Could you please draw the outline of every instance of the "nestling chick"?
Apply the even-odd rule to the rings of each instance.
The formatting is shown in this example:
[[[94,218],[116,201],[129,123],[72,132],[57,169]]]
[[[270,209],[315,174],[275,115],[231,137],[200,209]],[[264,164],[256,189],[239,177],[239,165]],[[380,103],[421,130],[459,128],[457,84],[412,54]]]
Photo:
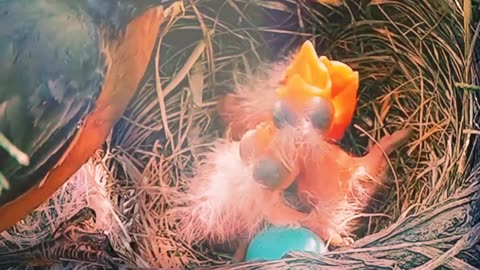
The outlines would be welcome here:
[[[294,225],[306,227],[315,232],[319,237],[335,246],[344,246],[352,243],[351,234],[358,224],[354,223],[354,218],[366,208],[372,196],[383,183],[388,161],[387,157],[401,146],[408,142],[413,132],[411,128],[403,129],[383,138],[370,149],[369,153],[362,157],[354,157],[335,144],[325,140],[319,132],[312,128],[299,128],[285,127],[285,130],[279,130],[275,136],[273,143],[262,148],[282,148],[284,152],[290,152],[296,158],[295,162],[289,162],[293,168],[287,170],[299,174],[293,175],[284,174],[287,168],[280,165],[275,170],[269,170],[269,174],[263,174],[259,177],[255,177],[255,165],[254,169],[254,180],[265,186],[271,193],[274,202],[270,204],[272,208],[267,211],[266,219],[269,223],[279,226]],[[258,154],[258,146],[251,142],[258,141],[265,141],[265,131],[258,129],[245,135],[240,144],[244,156],[248,156],[250,162],[256,163],[269,158],[274,161],[279,160],[278,164],[284,164],[285,156],[278,155],[279,151],[264,151],[264,153],[273,153],[266,158],[266,154]],[[297,183],[297,196],[310,211],[305,213],[294,209],[285,203],[281,195],[287,187],[291,185],[294,178]],[[296,138],[287,142],[282,137]],[[264,124],[263,129],[267,128]]]
[[[207,241],[213,243],[233,243],[241,239],[235,258],[242,260],[249,240],[267,223],[280,226],[305,226],[336,246],[351,244],[348,235],[352,229],[342,222],[350,219],[363,210],[381,180],[386,168],[387,160],[382,150],[388,155],[410,138],[411,130],[403,130],[383,139],[365,157],[353,157],[332,142],[341,138],[353,115],[359,80],[358,73],[353,71],[345,64],[322,57],[318,58],[312,44],[307,40],[291,62],[278,64],[272,80],[267,80],[266,87],[260,88],[246,86],[225,97],[219,105],[220,113],[230,127],[230,139],[219,140],[203,162],[196,164],[197,175],[190,179],[187,205],[183,208],[175,209],[173,213],[183,237],[190,242]],[[307,207],[307,212],[298,211],[284,199],[285,190],[296,181],[298,186],[297,195]]]

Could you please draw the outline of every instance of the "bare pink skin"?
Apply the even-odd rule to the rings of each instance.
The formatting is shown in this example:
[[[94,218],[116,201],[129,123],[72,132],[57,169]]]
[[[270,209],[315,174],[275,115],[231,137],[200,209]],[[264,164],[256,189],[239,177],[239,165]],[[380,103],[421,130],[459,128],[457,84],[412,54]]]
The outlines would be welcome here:
[[[247,81],[239,84],[235,86],[235,91],[224,96],[217,102],[217,110],[225,122],[228,126],[229,132],[228,137],[234,140],[240,140],[247,131],[254,129],[260,123],[272,120],[272,111],[275,103],[279,98],[275,90],[281,85],[284,78],[285,71],[294,58],[282,62],[278,62],[271,64],[259,69],[254,75],[249,77]]]
[[[318,212],[307,216],[291,212],[283,212],[282,208],[276,209],[281,213],[288,213],[291,215],[280,217],[288,220],[297,219],[300,224],[312,230],[323,239],[328,241],[335,246],[342,246],[351,244],[353,240],[347,236],[354,228],[345,221],[364,210],[375,192],[384,184],[384,175],[388,166],[388,156],[407,142],[413,133],[412,129],[407,128],[384,137],[370,149],[369,153],[362,157],[353,157],[336,145],[323,145],[324,149],[317,151],[310,148],[310,152],[299,156],[304,157],[298,180],[297,195]],[[282,223],[278,216],[275,222]]]
[[[248,108],[242,107],[242,103],[238,102],[238,98],[232,94],[228,94],[218,101],[217,107],[220,115],[223,119],[228,125],[228,133],[227,137],[229,137],[234,140],[240,140],[245,133],[249,130],[255,129],[255,128],[258,123],[265,122],[271,119],[271,108],[274,105],[269,103],[264,107],[266,108],[261,108],[254,113],[247,114],[248,112]],[[272,94],[268,100],[271,101],[274,95],[273,95],[272,91],[265,94]]]

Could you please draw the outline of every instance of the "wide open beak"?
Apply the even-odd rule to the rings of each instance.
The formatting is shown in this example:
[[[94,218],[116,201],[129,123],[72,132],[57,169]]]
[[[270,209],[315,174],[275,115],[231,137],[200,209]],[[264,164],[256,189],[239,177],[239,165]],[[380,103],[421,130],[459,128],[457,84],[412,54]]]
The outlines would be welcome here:
[[[329,101],[333,106],[333,114],[332,119],[326,129],[322,130],[324,135],[329,138],[335,140],[340,140],[343,136],[351,121],[355,110],[358,87],[359,87],[359,77],[358,72],[354,72],[348,65],[338,61],[332,61],[323,56],[318,59],[314,46],[310,41],[305,41],[291,65],[287,70],[283,81],[283,85],[276,90],[281,99],[286,99],[296,113],[302,113],[310,100],[315,97],[320,97]]]
[[[357,93],[359,86],[359,76],[358,72],[354,71],[347,65],[338,61],[331,61],[322,55],[319,60],[326,65],[329,71],[332,82],[332,87],[331,91],[332,97],[332,101],[335,111],[332,124],[325,135],[333,139],[338,140],[342,138],[345,131],[348,127],[353,117],[356,105]]]

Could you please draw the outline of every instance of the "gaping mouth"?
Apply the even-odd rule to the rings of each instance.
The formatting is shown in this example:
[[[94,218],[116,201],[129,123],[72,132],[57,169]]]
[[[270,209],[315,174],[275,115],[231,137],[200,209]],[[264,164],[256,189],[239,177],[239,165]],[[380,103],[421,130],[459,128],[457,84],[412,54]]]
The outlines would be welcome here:
[[[277,90],[279,100],[274,109],[273,113],[273,117],[276,127],[280,128],[286,124],[302,124],[295,121],[305,117],[309,119],[311,126],[321,131],[328,139],[338,140],[342,137],[346,129],[349,125],[351,121],[355,110],[357,93],[359,84],[359,76],[358,72],[354,72],[349,66],[341,62],[329,60],[324,56],[318,57],[314,47],[310,41],[306,41],[303,45],[291,64],[287,69],[281,85]]]

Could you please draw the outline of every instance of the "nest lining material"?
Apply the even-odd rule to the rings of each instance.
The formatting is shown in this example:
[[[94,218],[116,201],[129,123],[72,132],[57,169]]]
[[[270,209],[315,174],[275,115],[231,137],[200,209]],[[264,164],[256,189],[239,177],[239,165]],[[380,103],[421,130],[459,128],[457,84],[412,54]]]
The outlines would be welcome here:
[[[212,117],[216,98],[253,73],[270,67],[262,64],[296,48],[306,37],[314,40],[321,54],[346,63],[359,72],[361,81],[358,106],[352,126],[343,142],[347,150],[360,154],[366,150],[368,136],[377,139],[402,127],[407,123],[416,129],[417,139],[392,159],[394,169],[391,185],[371,211],[382,214],[369,216],[365,221],[366,227],[358,234],[364,237],[356,242],[352,248],[334,251],[322,256],[298,252],[281,261],[248,263],[228,265],[229,269],[317,269],[321,264],[327,269],[396,269],[433,269],[441,266],[445,269],[472,269],[480,263],[477,242],[479,234],[478,197],[476,170],[471,164],[471,149],[474,139],[476,105],[474,94],[455,87],[455,83],[472,84],[476,79],[470,49],[473,30],[466,36],[464,29],[463,1],[348,1],[340,9],[302,1],[258,1],[236,0],[220,5],[214,0],[191,2],[163,31],[159,56],[159,73],[154,68],[147,75],[143,86],[109,139],[105,150],[85,166],[45,204],[12,230],[2,233],[1,244],[11,249],[28,246],[46,236],[61,221],[72,215],[79,207],[87,205],[97,210],[100,229],[109,233],[116,249],[131,256],[139,267],[178,269],[194,266],[222,265],[229,260],[228,255],[211,249],[208,245],[191,246],[183,242],[174,224],[170,224],[163,214],[183,200],[185,174],[190,174],[192,161],[202,158],[212,141],[222,133]]]

